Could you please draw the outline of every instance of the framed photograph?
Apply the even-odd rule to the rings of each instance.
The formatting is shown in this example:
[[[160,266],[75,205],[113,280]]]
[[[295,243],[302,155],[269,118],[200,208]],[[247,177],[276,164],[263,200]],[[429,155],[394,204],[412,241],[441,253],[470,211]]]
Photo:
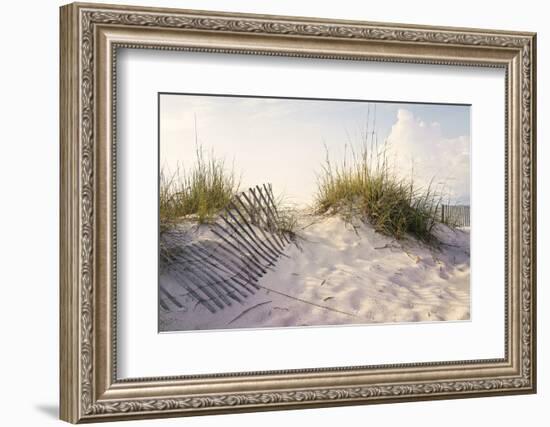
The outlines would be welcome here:
[[[61,137],[61,216],[60,351],[61,419],[74,423],[83,422],[530,393],[536,392],[536,200],[535,141],[536,37],[534,33],[420,26],[76,3],[61,7],[60,133]]]

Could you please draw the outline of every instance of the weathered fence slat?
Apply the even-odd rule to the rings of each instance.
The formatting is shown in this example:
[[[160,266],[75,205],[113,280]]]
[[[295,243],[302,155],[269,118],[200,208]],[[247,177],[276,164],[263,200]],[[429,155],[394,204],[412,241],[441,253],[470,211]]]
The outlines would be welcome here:
[[[269,239],[262,230],[263,235],[264,237],[264,241],[259,237],[256,232],[252,226],[246,218],[236,206],[232,201],[229,206],[230,209],[235,211],[240,218],[241,218],[248,229],[253,235],[255,240],[261,244],[271,255],[276,257],[282,253],[279,249],[271,245],[271,241]],[[262,228],[257,228],[260,230]],[[238,199],[238,195],[236,198]]]
[[[272,209],[270,209],[269,203],[264,199],[266,198],[261,197],[262,193],[258,186],[256,188],[259,193],[257,196],[255,189],[251,187],[250,191],[255,201],[259,204],[261,208],[264,212],[271,231],[280,238],[283,245],[285,245],[290,242],[285,238],[284,234],[279,232],[277,224],[278,224],[277,218],[274,213]]]
[[[273,223],[269,221],[269,215],[262,209],[265,215],[265,219],[264,216],[260,214],[259,216],[260,220],[255,223],[260,229],[264,229],[261,223],[262,221],[264,223],[267,231],[273,234],[273,240],[276,241],[281,250],[284,250],[285,243],[280,237],[277,233],[273,233]],[[242,193],[243,198],[245,199],[248,204],[252,206],[253,204],[257,203],[257,199],[253,197],[252,200],[248,197],[246,193]],[[250,193],[253,194],[252,189],[251,189]]]
[[[281,224],[281,219],[275,203],[274,197],[271,190],[266,188],[264,183],[264,191],[263,193],[259,186],[256,186],[258,193],[264,202],[267,209],[271,212],[274,224]],[[280,229],[280,227],[275,227],[276,230],[281,237],[288,243],[290,243],[289,239]],[[265,200],[269,197],[269,201]],[[264,192],[266,193],[264,197]]]
[[[238,253],[242,253],[242,249],[238,247],[232,242],[227,239],[223,234],[219,232],[215,229],[210,230],[225,243],[235,251]],[[252,253],[250,256],[246,258],[264,274],[268,272],[267,271]],[[224,247],[225,250],[228,247]]]
[[[234,221],[235,225],[229,221],[225,221],[234,229],[239,235],[241,231],[245,235],[244,240],[248,242],[251,242],[251,246],[255,247],[258,253],[261,257],[265,259],[269,259],[269,262],[276,260],[276,255],[271,253],[263,248],[262,243],[258,238],[254,238],[243,225],[242,223],[238,221],[229,209],[226,209],[225,214],[228,215]],[[225,215],[221,215],[224,220],[226,219]]]
[[[267,262],[267,268],[273,264],[273,260],[265,257],[255,249],[253,245],[249,243],[247,239],[233,227],[229,226],[233,231],[233,233],[229,231],[220,224],[215,222],[214,226],[221,230],[226,236],[232,239],[241,247],[241,251],[245,249],[249,254],[260,266],[262,262]]]

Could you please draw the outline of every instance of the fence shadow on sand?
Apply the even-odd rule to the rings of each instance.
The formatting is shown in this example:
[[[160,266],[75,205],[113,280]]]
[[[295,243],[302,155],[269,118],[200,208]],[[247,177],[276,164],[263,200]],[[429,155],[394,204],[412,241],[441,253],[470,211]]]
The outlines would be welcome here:
[[[163,233],[160,238],[160,267],[162,274],[168,274],[184,290],[183,294],[169,289],[161,283],[159,287],[159,303],[162,309],[168,311],[182,309],[189,299],[203,306],[213,314],[235,303],[239,304],[259,289],[258,281],[266,273],[268,268],[274,267],[280,257],[284,255],[285,247],[291,242],[289,235],[281,230],[280,215],[274,198],[271,184],[262,184],[237,194],[211,224],[207,225],[209,229],[208,238],[190,241],[178,227]]]

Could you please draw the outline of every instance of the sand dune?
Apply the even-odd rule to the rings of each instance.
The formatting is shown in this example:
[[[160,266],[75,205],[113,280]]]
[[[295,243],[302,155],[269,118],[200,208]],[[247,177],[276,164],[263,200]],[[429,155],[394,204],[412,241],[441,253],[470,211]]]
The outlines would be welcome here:
[[[302,218],[297,242],[286,247],[285,256],[258,281],[260,289],[241,304],[235,303],[216,313],[212,313],[194,302],[168,273],[160,276],[162,286],[181,299],[183,307],[171,311],[160,309],[159,331],[325,325],[384,323],[399,322],[468,320],[470,315],[470,293],[469,289],[470,269],[470,229],[451,229],[440,224],[436,232],[441,243],[436,247],[426,245],[412,238],[398,241],[374,231],[369,225],[363,224],[352,226],[338,217],[308,217]],[[209,233],[198,230],[203,236]]]

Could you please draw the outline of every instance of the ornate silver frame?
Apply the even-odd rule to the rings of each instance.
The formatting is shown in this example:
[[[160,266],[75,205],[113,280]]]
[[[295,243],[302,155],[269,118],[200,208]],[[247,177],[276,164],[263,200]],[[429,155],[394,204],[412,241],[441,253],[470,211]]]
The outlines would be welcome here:
[[[73,4],[61,7],[60,136],[61,140],[60,297],[60,350],[61,418],[72,423],[82,422],[296,408],[482,396],[536,392],[536,259],[535,106],[536,34],[527,33],[345,21],[89,4]],[[116,52],[118,47],[163,49],[341,59],[501,67],[506,70],[506,177],[506,317],[505,355],[504,359],[265,372],[184,377],[118,380],[116,374],[116,273],[115,144]]]

